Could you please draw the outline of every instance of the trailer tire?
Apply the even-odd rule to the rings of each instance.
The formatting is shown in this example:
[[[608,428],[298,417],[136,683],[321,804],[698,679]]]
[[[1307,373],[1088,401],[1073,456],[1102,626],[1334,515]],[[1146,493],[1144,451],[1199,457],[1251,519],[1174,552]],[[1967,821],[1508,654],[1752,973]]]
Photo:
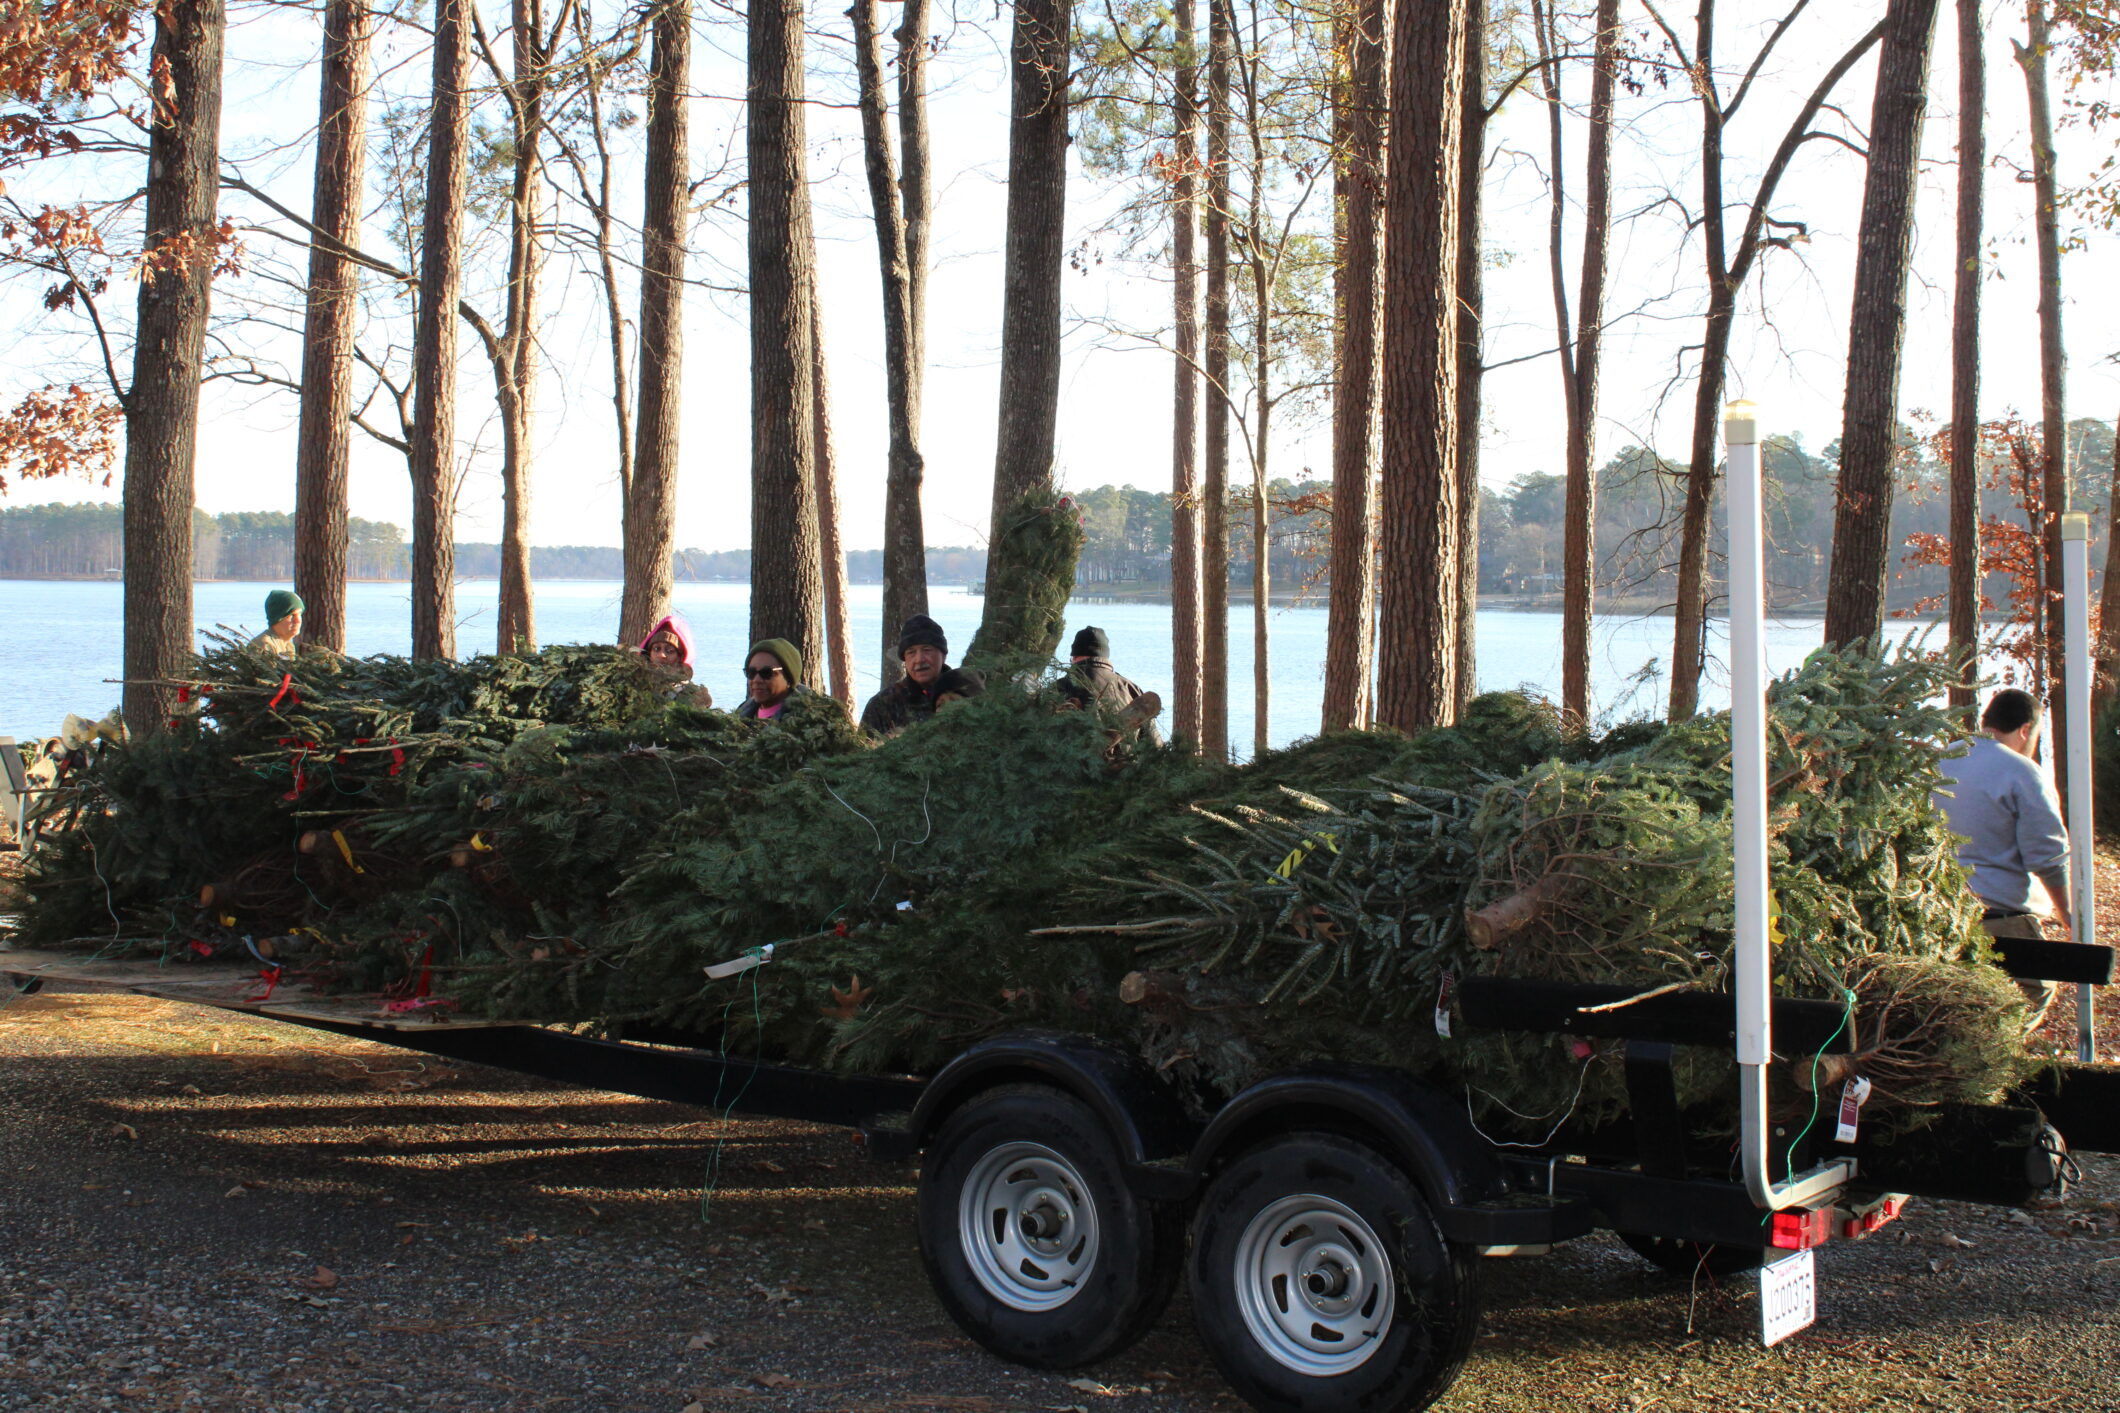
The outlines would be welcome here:
[[[1274,1413],[1382,1413],[1426,1408],[1451,1385],[1470,1350],[1478,1327],[1477,1262],[1471,1249],[1448,1241],[1415,1182],[1373,1148],[1337,1135],[1300,1131],[1253,1150],[1223,1169],[1204,1194],[1195,1222],[1190,1284],[1200,1338],[1233,1388],[1256,1407]]]
[[[1651,1264],[1672,1275],[1688,1278],[1704,1273],[1716,1277],[1732,1276],[1757,1269],[1764,1263],[1764,1251],[1756,1247],[1700,1243],[1668,1237],[1621,1232],[1618,1237],[1633,1251]]]
[[[981,1345],[1004,1359],[1038,1368],[1069,1369],[1108,1357],[1136,1341],[1160,1316],[1176,1286],[1182,1259],[1184,1228],[1180,1211],[1136,1198],[1126,1184],[1123,1158],[1102,1121],[1084,1103],[1050,1086],[1018,1083],[980,1093],[949,1115],[927,1148],[917,1199],[920,1251],[935,1294],[958,1325]]]

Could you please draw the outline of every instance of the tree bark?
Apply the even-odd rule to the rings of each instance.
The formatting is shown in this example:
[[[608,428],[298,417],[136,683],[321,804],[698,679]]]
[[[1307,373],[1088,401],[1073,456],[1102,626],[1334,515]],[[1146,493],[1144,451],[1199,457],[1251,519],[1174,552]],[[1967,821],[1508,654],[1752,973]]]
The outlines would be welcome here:
[[[1486,0],[1467,0],[1458,178],[1460,198],[1456,260],[1458,273],[1456,449],[1458,576],[1455,688],[1455,710],[1463,711],[1477,691],[1476,634],[1478,579],[1480,437],[1482,429],[1484,284],[1483,217],[1483,183],[1486,127]]]
[[[1949,692],[1952,706],[1969,709],[1976,705],[1979,668],[1980,541],[1978,444],[1979,317],[1982,259],[1985,79],[1982,14],[1979,0],[1958,0],[1959,122],[1954,301],[1952,319],[1952,397],[1949,442],[1950,484],[1950,527],[1949,648],[1963,663],[1962,676]],[[2120,588],[2114,577],[2113,543],[2110,539],[2106,582],[2108,595]],[[2109,612],[2102,622],[2117,628]]]
[[[781,637],[793,642],[808,663],[825,661],[816,477],[812,232],[806,174],[805,83],[803,69],[803,10],[800,0],[749,0],[747,126],[751,356],[752,488],[751,638]]]
[[[1334,96],[1335,145],[1341,155],[1335,178],[1342,235],[1337,284],[1339,322],[1334,406],[1332,546],[1322,730],[1361,728],[1369,723],[1374,652],[1375,539],[1372,490],[1377,468],[1378,361],[1381,306],[1378,267],[1383,236],[1379,221],[1383,194],[1387,2],[1362,0],[1338,18],[1337,47],[1344,70]]]
[[[884,584],[880,658],[882,685],[889,686],[903,673],[895,646],[900,626],[911,616],[927,612],[923,517],[920,496],[925,464],[917,446],[921,369],[909,233],[902,188],[891,148],[883,83],[878,0],[858,0],[847,12],[853,21],[866,171],[871,197],[882,282],[889,433],[884,534]],[[907,39],[901,34],[900,64],[907,62]],[[915,54],[924,54],[924,42],[910,45]]]
[[[1621,27],[1618,0],[1599,0],[1586,173],[1584,244],[1578,290],[1571,390],[1564,541],[1563,708],[1575,721],[1587,725],[1592,719],[1590,665],[1596,572],[1595,537],[1596,502],[1595,451],[1605,285],[1609,255],[1611,208],[1611,135]]]
[[[591,138],[597,154],[598,170],[593,184],[577,154],[563,142],[562,149],[574,169],[581,195],[593,218],[599,284],[603,297],[612,374],[612,397],[617,435],[615,451],[621,504],[622,544],[629,540],[622,527],[629,521],[633,479],[633,422],[625,324],[617,272],[615,225],[612,209],[612,160],[607,141],[601,91],[610,71],[604,68],[583,85]],[[589,0],[575,0],[573,14],[581,52],[588,53],[593,47]]]
[[[305,600],[302,641],[341,652],[345,645],[349,454],[359,266],[327,243],[311,241],[296,459],[295,587]],[[345,248],[359,245],[365,151],[366,90],[373,17],[365,0],[331,0],[325,15],[318,145],[313,184],[312,223]]]
[[[1252,381],[1255,421],[1249,444],[1252,495],[1253,719],[1253,758],[1269,749],[1271,690],[1271,507],[1269,489],[1272,399],[1273,301],[1276,290],[1275,257],[1266,244],[1266,175],[1256,23],[1257,9],[1252,10],[1254,44],[1246,50],[1240,69],[1245,115],[1248,179],[1245,256],[1252,287]]]
[[[1175,173],[1171,206],[1175,357],[1174,361],[1171,519],[1171,575],[1174,738],[1197,743],[1201,736],[1201,538],[1202,520],[1199,480],[1199,287],[1198,248],[1199,75],[1194,0],[1176,0],[1173,10],[1175,52],[1173,158]]]
[[[1433,5],[1400,4],[1394,28],[1387,180],[1382,428],[1382,530],[1377,721],[1403,731],[1450,723],[1455,714],[1460,550],[1456,432],[1459,197],[1466,16],[1464,0],[1443,0]]]
[[[1669,715],[1672,720],[1687,719],[1697,710],[1699,681],[1704,662],[1708,600],[1707,535],[1715,481],[1727,357],[1736,296],[1762,246],[1767,211],[1779,182],[1804,139],[1809,124],[1844,74],[1881,38],[1885,25],[1880,20],[1850,47],[1824,75],[1787,128],[1762,177],[1733,257],[1726,243],[1721,159],[1724,110],[1712,76],[1714,0],[1700,0],[1693,61],[1696,95],[1703,114],[1701,227],[1707,268],[1708,304],[1705,316],[1682,518]]]
[[[1889,557],[1898,386],[1906,320],[1905,291],[1929,64],[1939,0],[1890,0],[1879,50],[1851,315],[1833,545],[1825,621],[1825,643],[1832,645],[1862,644],[1882,632]]]
[[[814,466],[825,646],[830,695],[852,709],[855,704],[855,695],[847,568],[843,547],[835,451],[830,418],[830,401],[821,300],[813,277],[811,301]],[[810,265],[816,265],[813,245]]]
[[[159,8],[150,60],[153,75],[143,249],[148,260],[139,283],[133,377],[125,399],[126,445],[123,488],[124,568],[123,713],[133,732],[150,735],[162,729],[174,705],[174,689],[152,683],[183,675],[193,648],[192,540],[199,391],[217,241],[218,146],[226,17],[222,0]]]
[[[530,562],[534,408],[537,371],[536,323],[543,252],[538,233],[543,201],[544,93],[549,56],[545,48],[542,0],[513,0],[513,76],[507,87],[516,152],[510,203],[510,246],[505,328],[496,373],[503,432],[503,517],[497,621],[498,652],[535,651],[536,641]]]
[[[413,492],[412,601],[412,656],[417,660],[452,659],[456,652],[453,601],[453,514],[456,485],[454,447],[458,310],[462,273],[461,219],[468,172],[467,61],[470,47],[465,0],[435,0],[431,108],[414,361],[415,409],[409,456]]]
[[[1006,561],[1017,541],[1005,532],[1020,498],[1052,487],[1061,364],[1061,288],[1063,267],[1072,0],[1016,0],[1011,49],[1011,107],[998,426],[987,568],[989,585],[1012,576]],[[1022,641],[1017,607],[990,591],[972,653],[989,659],[1017,655],[1033,646]]]
[[[1210,0],[1206,127],[1207,131],[1205,329],[1206,402],[1202,488],[1201,750],[1212,759],[1226,759],[1229,751],[1228,716],[1228,585],[1229,553],[1228,510],[1230,343],[1229,333],[1230,75],[1234,36],[1231,0]]]
[[[649,79],[638,350],[640,384],[632,481],[627,501],[620,641],[637,644],[655,622],[669,611],[682,403],[682,310],[689,221],[689,137],[690,0],[667,0],[654,19]]]
[[[2050,36],[2045,0],[2026,0],[2027,44],[2012,46],[2026,82],[2033,152],[2034,226],[2038,260],[2043,498],[2046,521],[2043,533],[2045,567],[2043,578],[2050,602],[2059,603],[2062,588],[2061,517],[2069,508],[2065,406],[2066,359],[2063,339],[2058,208],[2053,130],[2046,66]],[[2065,698],[2065,644],[2058,632],[2043,635],[2048,663],[2048,700],[2057,708]],[[2052,760],[2066,760],[2065,713],[2057,709],[2050,711]]]

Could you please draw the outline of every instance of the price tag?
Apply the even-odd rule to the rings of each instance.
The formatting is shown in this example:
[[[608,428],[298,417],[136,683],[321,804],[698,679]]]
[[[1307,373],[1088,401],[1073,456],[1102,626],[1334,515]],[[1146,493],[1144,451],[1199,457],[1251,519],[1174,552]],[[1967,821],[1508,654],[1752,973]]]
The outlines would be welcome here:
[[[1843,1144],[1856,1142],[1860,1111],[1872,1089],[1872,1083],[1865,1077],[1855,1076],[1846,1083],[1839,1103],[1836,1130],[1836,1141]]]
[[[1453,971],[1446,970],[1442,973],[1439,990],[1434,1012],[1434,1024],[1436,1033],[1442,1038],[1452,1037],[1452,1023],[1450,1011],[1455,989],[1455,976]]]
[[[1762,1267],[1760,1271],[1760,1298],[1763,1346],[1770,1347],[1812,1324],[1817,1319],[1815,1253],[1808,1248]]]

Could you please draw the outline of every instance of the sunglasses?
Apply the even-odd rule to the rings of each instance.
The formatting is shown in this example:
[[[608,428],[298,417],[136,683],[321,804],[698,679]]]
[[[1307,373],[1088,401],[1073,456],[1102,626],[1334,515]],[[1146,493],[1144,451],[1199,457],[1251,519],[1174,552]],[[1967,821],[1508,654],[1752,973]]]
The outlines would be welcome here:
[[[764,679],[779,675],[784,671],[781,667],[775,666],[771,667],[753,668],[747,667],[743,669],[743,675],[748,679]]]

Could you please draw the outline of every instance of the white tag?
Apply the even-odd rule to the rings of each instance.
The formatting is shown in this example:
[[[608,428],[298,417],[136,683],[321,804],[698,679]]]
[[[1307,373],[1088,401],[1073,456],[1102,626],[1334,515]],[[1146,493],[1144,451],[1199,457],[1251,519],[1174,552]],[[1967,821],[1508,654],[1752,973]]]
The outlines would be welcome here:
[[[1771,1346],[1812,1324],[1817,1319],[1815,1253],[1807,1249],[1762,1267],[1760,1271],[1760,1295],[1763,1346]]]
[[[1836,1142],[1851,1143],[1856,1140],[1860,1110],[1872,1088],[1871,1082],[1863,1076],[1853,1076],[1844,1086],[1839,1105],[1836,1133]]]
[[[703,970],[709,979],[722,979],[742,973],[770,961],[774,952],[774,944],[769,943],[740,957],[709,966]]]
[[[1453,1035],[1450,1008],[1455,988],[1455,973],[1447,970],[1442,973],[1439,991],[1434,1013],[1434,1024],[1436,1032],[1440,1037],[1449,1038]]]
[[[909,900],[902,900],[895,905],[897,911],[912,911],[914,904]]]

